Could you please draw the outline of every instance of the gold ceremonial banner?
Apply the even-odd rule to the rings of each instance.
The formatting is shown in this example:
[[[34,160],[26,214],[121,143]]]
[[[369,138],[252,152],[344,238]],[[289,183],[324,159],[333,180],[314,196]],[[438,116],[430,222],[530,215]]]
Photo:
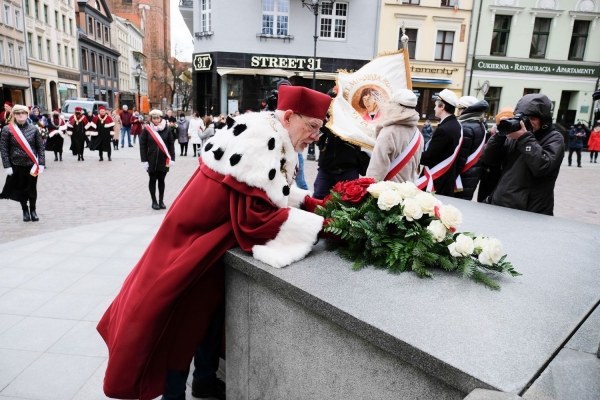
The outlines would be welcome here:
[[[397,52],[378,56],[360,69],[353,73],[339,72],[337,79],[338,94],[333,101],[330,110],[331,120],[326,124],[330,130],[345,141],[358,145],[368,150],[372,150],[375,144],[375,129],[380,115],[377,104],[377,100],[388,101],[395,91],[404,88],[412,89],[408,59],[408,52],[403,50]]]

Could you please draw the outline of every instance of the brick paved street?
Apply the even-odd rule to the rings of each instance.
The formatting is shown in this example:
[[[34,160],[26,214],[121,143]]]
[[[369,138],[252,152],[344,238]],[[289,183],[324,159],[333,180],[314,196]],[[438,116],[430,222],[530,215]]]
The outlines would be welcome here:
[[[147,176],[139,160],[139,147],[130,148],[126,147],[113,152],[113,162],[98,162],[98,153],[86,150],[84,162],[79,162],[66,150],[63,155],[64,162],[54,162],[52,153],[46,153],[48,169],[40,177],[38,183],[38,212],[41,221],[34,223],[24,223],[19,205],[11,201],[0,201],[0,243],[67,228],[123,218],[162,214],[166,211],[152,211],[147,185]],[[589,164],[589,154],[583,153],[583,168],[567,167],[565,158],[557,183],[555,194],[555,216],[591,223],[600,224],[600,200],[596,198],[600,192],[600,164]],[[176,164],[166,178],[165,202],[169,206],[198,166],[197,161],[188,150],[188,157],[179,157],[176,143]],[[307,161],[305,165],[306,171],[306,180],[311,188],[316,176],[317,163]],[[68,138],[63,148],[69,149]]]

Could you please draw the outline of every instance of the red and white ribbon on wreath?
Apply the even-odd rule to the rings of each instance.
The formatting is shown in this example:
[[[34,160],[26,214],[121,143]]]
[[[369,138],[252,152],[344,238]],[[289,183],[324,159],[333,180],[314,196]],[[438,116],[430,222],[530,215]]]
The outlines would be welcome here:
[[[166,145],[160,135],[152,128],[150,124],[149,123],[146,127],[148,131],[160,149],[166,156],[166,167],[169,167],[171,162],[171,157],[168,149]]]
[[[457,176],[455,184],[455,191],[462,191],[463,189],[461,175],[467,171],[476,164],[478,160],[482,154],[485,144],[485,136],[478,148],[467,158],[467,162],[463,168]]]
[[[452,155],[447,158],[438,164],[431,168],[425,166],[422,175],[416,180],[416,185],[419,189],[424,190],[428,192],[434,192],[434,186],[433,181],[441,176],[446,173],[456,159],[460,150],[463,140],[463,131],[461,125],[460,138],[459,142]]]
[[[422,140],[422,136],[419,130],[417,128],[416,131],[408,145],[401,153],[400,155],[391,162],[389,170],[384,180],[390,180],[399,173],[410,160],[415,153],[418,149]]]
[[[34,163],[30,172],[31,176],[38,176],[40,170],[38,160],[34,154],[28,142],[21,131],[20,131],[19,127],[13,124],[9,124],[8,126],[13,135],[21,147],[26,153]]]

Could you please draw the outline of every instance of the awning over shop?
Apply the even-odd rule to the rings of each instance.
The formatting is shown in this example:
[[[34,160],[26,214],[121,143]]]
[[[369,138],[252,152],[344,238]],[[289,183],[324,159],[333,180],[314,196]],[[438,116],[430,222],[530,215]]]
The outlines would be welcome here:
[[[452,80],[450,79],[431,78],[421,77],[414,77],[414,76],[410,78],[412,82],[424,83],[433,84],[442,84],[447,85],[452,84]]]
[[[248,68],[231,68],[217,67],[217,73],[222,76],[227,74],[232,75],[263,75],[290,78],[294,76],[299,76],[306,79],[312,79],[313,73],[309,71],[286,70],[271,68],[256,69]],[[316,72],[316,79],[331,80],[335,80],[338,73]]]
[[[70,89],[77,89],[76,85],[68,83],[58,82],[58,87],[59,85],[58,91],[61,92],[67,92],[69,88]]]

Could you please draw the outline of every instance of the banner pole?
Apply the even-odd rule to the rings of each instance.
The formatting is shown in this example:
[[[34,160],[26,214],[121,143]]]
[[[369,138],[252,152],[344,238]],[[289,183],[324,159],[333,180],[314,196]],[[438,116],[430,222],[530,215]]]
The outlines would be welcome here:
[[[407,89],[412,90],[412,85],[410,67],[409,55],[408,46],[408,41],[409,39],[405,32],[405,24],[403,20],[401,27],[402,33],[401,40],[403,47],[403,52],[405,64],[405,72],[407,83]]]

